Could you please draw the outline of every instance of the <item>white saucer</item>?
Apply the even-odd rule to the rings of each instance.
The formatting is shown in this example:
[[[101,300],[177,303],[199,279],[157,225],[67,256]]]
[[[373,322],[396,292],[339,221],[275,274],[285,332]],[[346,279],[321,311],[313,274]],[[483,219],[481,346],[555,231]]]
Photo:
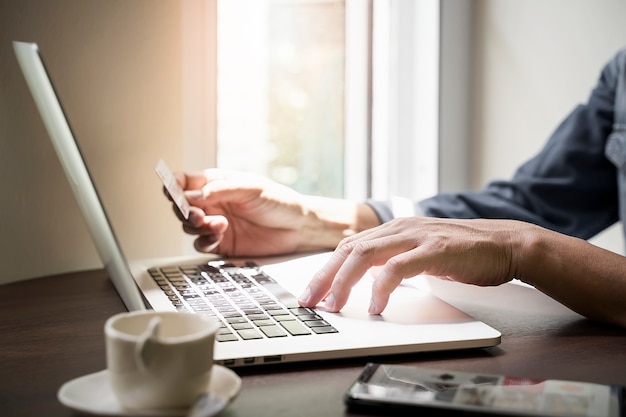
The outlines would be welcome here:
[[[97,415],[116,416],[143,416],[147,417],[160,416],[185,416],[190,409],[170,410],[131,410],[125,409],[120,405],[111,389],[108,380],[107,369],[71,380],[62,385],[58,392],[57,396],[60,402],[69,408],[80,412]],[[240,390],[242,382],[238,375],[231,370],[215,364],[212,369],[211,378],[207,391],[211,393],[211,397],[222,404],[216,408],[214,415],[221,411],[236,397]]]

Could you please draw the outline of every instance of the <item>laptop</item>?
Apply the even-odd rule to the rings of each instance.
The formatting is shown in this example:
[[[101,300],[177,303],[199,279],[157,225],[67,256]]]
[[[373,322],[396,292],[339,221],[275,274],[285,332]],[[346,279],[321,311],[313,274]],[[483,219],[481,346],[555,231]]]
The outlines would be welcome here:
[[[294,295],[300,294],[315,271],[321,267],[330,254],[320,253],[305,256],[249,260],[226,260],[208,256],[178,257],[127,262],[112,228],[41,58],[37,43],[13,42],[14,49],[22,71],[88,227],[98,252],[111,280],[128,310],[186,311],[213,316],[222,321],[214,352],[216,363],[230,367],[252,366],[288,362],[320,360],[489,347],[500,343],[501,333],[432,295],[425,277],[417,277],[406,280],[393,292],[386,310],[380,315],[367,314],[372,279],[368,274],[354,288],[346,306],[338,313],[299,307]]]

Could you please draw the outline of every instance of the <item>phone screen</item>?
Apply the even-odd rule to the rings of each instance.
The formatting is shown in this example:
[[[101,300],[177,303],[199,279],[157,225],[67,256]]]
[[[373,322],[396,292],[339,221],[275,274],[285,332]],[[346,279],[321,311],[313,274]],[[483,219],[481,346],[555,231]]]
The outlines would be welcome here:
[[[624,387],[620,386],[558,380],[542,380],[499,375],[444,371],[421,368],[405,365],[386,365],[369,363],[359,377],[346,393],[345,398],[347,406],[367,408],[371,410],[390,408],[415,410],[415,406],[434,410],[446,411],[447,415],[456,410],[465,414],[492,414],[516,416],[542,416],[559,417],[563,416],[598,417],[622,417]]]

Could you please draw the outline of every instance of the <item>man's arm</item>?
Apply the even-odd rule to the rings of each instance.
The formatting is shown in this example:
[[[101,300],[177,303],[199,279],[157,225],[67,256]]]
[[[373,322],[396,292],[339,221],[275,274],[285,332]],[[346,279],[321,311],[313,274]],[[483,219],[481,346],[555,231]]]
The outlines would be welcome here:
[[[554,132],[540,153],[520,167],[509,181],[494,181],[481,190],[455,193],[443,193],[415,204],[415,214],[434,217],[457,218],[496,218],[521,220],[534,223],[562,233],[588,239],[618,220],[618,199],[615,166],[604,157],[605,144],[613,125],[615,92],[620,63],[626,50],[622,50],[605,67],[587,103],[578,106],[571,112]],[[396,216],[390,202],[369,201],[382,221],[388,221]]]
[[[302,306],[313,307],[325,299],[323,308],[330,311],[340,311],[347,301],[353,286],[370,270],[374,279],[369,310],[370,315],[383,313],[393,291],[404,279],[423,274],[459,282],[481,286],[496,286],[517,278],[534,286],[549,296],[589,318],[626,327],[626,305],[623,301],[626,293],[626,258],[593,245],[582,239],[569,236],[528,223],[512,220],[464,219],[441,219],[429,217],[407,217],[392,220],[380,226],[347,238],[342,241],[324,266],[316,273],[299,299]]]

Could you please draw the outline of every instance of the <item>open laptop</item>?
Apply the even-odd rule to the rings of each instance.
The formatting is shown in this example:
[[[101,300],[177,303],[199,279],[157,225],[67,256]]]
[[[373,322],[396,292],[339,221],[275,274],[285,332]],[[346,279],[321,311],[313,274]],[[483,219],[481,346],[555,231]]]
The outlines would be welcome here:
[[[270,259],[251,261],[224,261],[206,257],[155,259],[128,263],[116,238],[40,56],[36,43],[14,42],[14,49],[25,78],[76,198],[103,263],[114,285],[129,311],[142,309],[191,311],[214,316],[223,323],[214,352],[216,363],[231,367],[248,366],[275,363],[485,347],[498,345],[501,335],[498,331],[460,311],[431,294],[426,280],[418,277],[405,281],[392,295],[388,306],[382,315],[371,316],[367,312],[372,279],[367,275],[355,286],[347,304],[340,313],[330,313],[317,309],[300,309],[292,294],[300,294],[315,271],[321,267],[329,254],[325,253],[289,259]]]

